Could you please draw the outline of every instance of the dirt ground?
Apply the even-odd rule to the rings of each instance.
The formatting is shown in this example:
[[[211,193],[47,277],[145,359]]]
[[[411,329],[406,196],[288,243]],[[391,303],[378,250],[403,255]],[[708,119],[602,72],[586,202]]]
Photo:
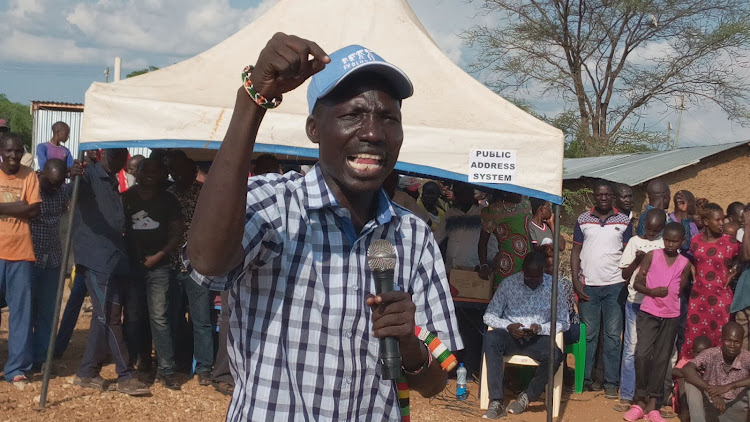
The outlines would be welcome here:
[[[69,347],[62,359],[54,361],[53,366],[56,373],[51,380],[46,410],[37,411],[41,387],[41,374],[33,375],[31,382],[21,391],[6,382],[0,382],[0,421],[98,421],[109,420],[126,421],[137,420],[144,421],[157,420],[161,422],[184,421],[223,421],[229,399],[209,387],[199,386],[196,379],[189,380],[187,374],[178,374],[184,383],[181,391],[168,390],[160,384],[154,384],[151,397],[134,398],[115,392],[100,392],[81,388],[72,384],[75,372],[84,349],[91,313],[82,313]],[[449,421],[454,422],[480,420],[483,412],[479,410],[478,385],[475,381],[468,384],[470,395],[466,401],[456,401],[455,396],[455,383],[452,379],[442,393],[431,399],[423,399],[414,392],[411,403],[413,421]],[[580,395],[564,392],[560,421],[612,421],[621,420],[621,414],[611,410],[616,401],[605,399],[602,393],[588,392]],[[530,422],[546,421],[544,402],[535,402],[524,415],[511,417],[507,420]],[[0,366],[7,360],[8,310],[3,308],[0,329]],[[104,379],[116,380],[114,365],[106,365],[102,372]]]

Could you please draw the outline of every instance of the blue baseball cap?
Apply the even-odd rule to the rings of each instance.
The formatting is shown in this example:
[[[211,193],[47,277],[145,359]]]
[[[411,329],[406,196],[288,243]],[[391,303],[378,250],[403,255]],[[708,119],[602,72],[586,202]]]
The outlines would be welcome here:
[[[405,73],[395,66],[387,62],[373,51],[359,45],[350,45],[329,54],[330,61],[325,68],[313,76],[308,87],[307,96],[309,111],[311,115],[317,101],[331,92],[344,80],[348,77],[362,71],[374,72],[384,77],[393,87],[399,99],[409,98],[413,93],[413,85]]]

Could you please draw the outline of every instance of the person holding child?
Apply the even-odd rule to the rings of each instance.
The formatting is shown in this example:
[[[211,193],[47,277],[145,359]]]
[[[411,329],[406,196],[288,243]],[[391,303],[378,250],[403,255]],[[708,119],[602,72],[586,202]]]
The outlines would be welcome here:
[[[664,248],[648,252],[644,257],[634,283],[634,289],[644,295],[636,321],[637,340],[635,361],[636,367],[636,391],[634,403],[624,416],[624,420],[634,422],[644,417],[651,422],[664,422],[657,406],[657,399],[661,397],[663,392],[663,384],[679,324],[680,308],[679,293],[688,284],[691,267],[689,260],[680,254],[680,246],[684,240],[685,230],[682,224],[673,222],[666,225],[663,234]]]

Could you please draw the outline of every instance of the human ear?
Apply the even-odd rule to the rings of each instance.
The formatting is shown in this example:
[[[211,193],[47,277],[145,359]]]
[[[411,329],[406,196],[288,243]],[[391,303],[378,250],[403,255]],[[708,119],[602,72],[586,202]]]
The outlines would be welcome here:
[[[307,117],[305,128],[307,136],[310,141],[318,145],[319,141],[317,126],[317,123],[314,117],[311,115]]]

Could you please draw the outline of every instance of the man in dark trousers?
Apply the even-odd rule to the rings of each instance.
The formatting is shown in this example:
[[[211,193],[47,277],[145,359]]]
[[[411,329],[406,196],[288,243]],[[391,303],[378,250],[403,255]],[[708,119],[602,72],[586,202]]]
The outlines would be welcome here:
[[[150,320],[150,328],[157,356],[157,378],[168,388],[176,390],[181,388],[175,377],[174,344],[169,312],[171,285],[171,273],[170,260],[173,253],[182,241],[183,221],[178,203],[173,195],[165,191],[164,187],[167,171],[162,162],[154,159],[144,159],[139,163],[136,174],[137,184],[122,194],[126,225],[125,233],[131,261],[132,281],[128,287],[127,310],[127,339],[131,351],[150,350],[150,344],[140,344],[145,338],[137,332],[143,327],[143,321]],[[141,357],[150,359],[150,355]]]
[[[117,391],[134,396],[150,394],[150,389],[136,378],[128,366],[128,353],[123,340],[121,321],[124,277],[129,273],[128,257],[123,232],[125,225],[124,212],[118,189],[117,172],[124,167],[127,157],[127,149],[104,149],[100,162],[87,165],[80,184],[80,194],[74,218],[73,231],[73,248],[77,271],[83,271],[87,288],[92,301],[93,311],[86,349],[73,383],[86,388],[107,389],[107,383],[99,376],[99,371],[110,355],[115,364],[118,376]]]

